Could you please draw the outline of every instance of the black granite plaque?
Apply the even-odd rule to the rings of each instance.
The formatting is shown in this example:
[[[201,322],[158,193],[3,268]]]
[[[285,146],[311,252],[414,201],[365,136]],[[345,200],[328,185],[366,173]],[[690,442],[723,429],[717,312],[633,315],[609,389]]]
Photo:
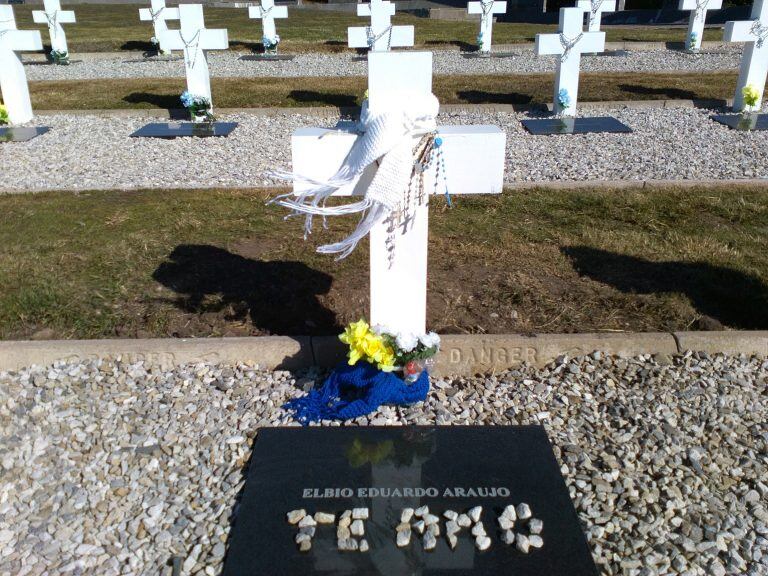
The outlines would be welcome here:
[[[140,138],[154,138],[171,139],[181,137],[227,137],[238,125],[237,123],[223,122],[204,123],[185,122],[173,123],[175,122],[165,123],[151,123],[141,128],[132,134],[131,137]]]
[[[295,59],[295,55],[281,54],[252,54],[248,55],[240,56],[239,60],[248,61],[290,61]]]
[[[748,114],[738,114],[716,115],[710,117],[715,121],[725,125],[732,129],[743,131],[759,131],[768,130],[768,114],[750,113]]]
[[[50,131],[50,127],[0,127],[0,142],[25,142],[33,139]]]
[[[358,576],[433,575],[596,576],[597,571],[544,428],[536,426],[460,427],[408,427],[300,428],[261,428],[253,451],[243,497],[237,512],[224,569],[224,576],[279,576],[320,574]],[[308,513],[327,512],[338,515],[354,507],[369,507],[371,516],[365,523],[368,552],[338,550],[335,525],[318,525],[310,551],[300,552],[294,540],[299,529],[286,521],[287,512],[304,508]],[[543,547],[525,554],[503,542],[497,520],[505,505],[529,503],[534,517],[543,521]],[[430,513],[441,516],[440,533],[435,550],[425,551],[415,531],[407,548],[396,547],[396,529],[402,508],[429,505]],[[483,506],[482,521],[492,544],[486,551],[478,551],[467,527],[459,533],[457,547],[452,551],[445,538],[445,510],[464,512],[475,506]],[[523,522],[515,527],[525,533]]]
[[[521,121],[523,125],[531,134],[539,135],[575,134],[598,133],[610,132],[611,133],[632,133],[631,128],[614,118],[610,117],[593,117],[591,118],[561,118],[529,119]]]
[[[461,53],[464,58],[471,59],[496,58],[505,58],[514,57],[520,55],[512,52],[493,52],[489,53],[473,52]]]

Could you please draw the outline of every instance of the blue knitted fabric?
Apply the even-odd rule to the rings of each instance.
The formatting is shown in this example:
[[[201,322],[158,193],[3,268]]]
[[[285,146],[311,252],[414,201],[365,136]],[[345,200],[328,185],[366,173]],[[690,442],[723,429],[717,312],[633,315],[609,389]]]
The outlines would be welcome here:
[[[426,371],[422,372],[416,381],[409,385],[393,373],[382,372],[368,362],[360,361],[355,365],[341,364],[332,372],[321,388],[311,390],[306,396],[289,401],[283,407],[294,412],[296,420],[305,425],[322,420],[347,420],[371,413],[384,404],[406,405],[425,400],[429,389],[429,377]]]

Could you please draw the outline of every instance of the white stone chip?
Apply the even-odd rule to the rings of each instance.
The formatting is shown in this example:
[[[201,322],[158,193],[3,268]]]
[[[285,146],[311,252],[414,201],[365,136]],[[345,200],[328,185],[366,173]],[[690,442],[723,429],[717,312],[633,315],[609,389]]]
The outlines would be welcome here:
[[[290,525],[294,525],[298,523],[307,515],[306,510],[302,509],[294,510],[287,513],[287,519]]]
[[[448,534],[447,536],[447,540],[449,545],[452,550],[456,548],[458,541],[458,537],[454,534]]]
[[[369,518],[369,508],[354,508],[352,511],[352,518],[355,520],[364,520]]]
[[[337,538],[339,541],[346,540],[350,538],[351,538],[351,532],[349,528],[350,527],[343,526],[339,526],[337,529]]]
[[[308,515],[306,515],[299,521],[298,525],[300,528],[307,527],[312,527],[317,525],[317,523],[312,516]]]
[[[330,513],[321,512],[317,512],[314,516],[315,521],[319,524],[333,524],[335,521],[335,515]]]
[[[308,535],[311,538],[315,536],[316,531],[316,527],[312,526],[306,526],[308,527],[303,527],[299,529],[299,533]]]
[[[536,548],[542,548],[544,544],[544,542],[541,536],[535,534],[530,536],[529,536],[528,540],[531,547]]]
[[[302,542],[311,540],[311,536],[307,534],[303,533],[296,534],[295,541],[297,544],[301,544]]]
[[[529,550],[530,543],[528,537],[522,534],[518,533],[515,538],[516,548],[521,552],[527,554]]]
[[[503,530],[509,530],[513,529],[515,525],[515,521],[507,517],[500,516],[498,520],[499,527]]]
[[[358,519],[353,521],[350,527],[350,531],[353,536],[363,536],[365,532],[365,529],[363,521]]]
[[[411,528],[411,525],[407,522],[401,522],[396,528],[396,532],[406,531],[410,532]]]
[[[476,506],[469,510],[468,514],[471,520],[475,523],[479,522],[482,512],[482,506]]]
[[[460,527],[466,528],[470,526],[471,526],[472,522],[471,518],[466,514],[460,514],[457,519],[457,522]]]
[[[426,514],[423,518],[424,522],[427,526],[431,525],[436,524],[440,521],[439,517],[432,514]]]
[[[529,532],[532,534],[541,534],[543,527],[543,521],[537,518],[533,518],[529,521],[528,526]]]
[[[401,523],[408,523],[413,517],[414,513],[414,509],[412,508],[406,508],[402,511],[400,519]]]
[[[459,514],[455,511],[451,510],[446,510],[443,515],[446,519],[454,521],[458,518]]]
[[[348,551],[354,551],[358,549],[358,544],[356,540],[352,538],[347,539],[339,540],[338,545],[339,550]]]
[[[511,530],[507,530],[503,532],[501,539],[504,544],[509,545],[513,545],[515,542],[515,533]]]
[[[311,540],[305,540],[299,543],[299,548],[300,552],[307,552],[311,549],[312,545]]]
[[[532,512],[530,506],[526,503],[522,503],[517,506],[516,512],[518,519],[522,520],[526,520],[532,517]]]
[[[424,521],[423,520],[419,520],[413,524],[413,529],[417,531],[419,534],[423,534],[426,526]]]
[[[427,531],[424,535],[423,541],[423,545],[424,549],[428,551],[432,550],[436,547],[437,541],[435,535],[431,531]]]
[[[409,545],[411,537],[411,531],[397,531],[397,546],[401,548]]]
[[[418,508],[413,512],[415,516],[420,518],[428,514],[429,514],[429,510],[428,506],[425,505]]]
[[[500,518],[506,518],[514,521],[517,519],[517,515],[516,511],[515,506],[510,504],[511,505],[506,506],[501,515]]]
[[[482,522],[476,524],[472,527],[471,534],[474,536],[485,536],[486,532]]]
[[[362,539],[359,544],[359,550],[362,554],[363,553],[367,552],[369,549],[369,545],[366,539]]]
[[[440,528],[439,524],[431,524],[426,527],[426,532],[429,532],[433,534],[436,538],[440,536]]]
[[[491,546],[491,540],[488,536],[482,535],[476,537],[475,541],[477,548],[482,551],[486,550]]]
[[[446,529],[446,534],[450,536],[451,535],[458,533],[461,529],[457,522],[453,520],[449,520],[445,525]]]

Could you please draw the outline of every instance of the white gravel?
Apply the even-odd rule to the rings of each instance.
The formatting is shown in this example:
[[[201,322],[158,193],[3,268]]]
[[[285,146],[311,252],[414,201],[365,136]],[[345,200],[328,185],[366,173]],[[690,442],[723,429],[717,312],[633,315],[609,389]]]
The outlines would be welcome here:
[[[354,53],[327,54],[301,54],[291,61],[240,61],[240,52],[209,52],[210,69],[212,77],[252,77],[367,76],[367,61],[357,59]],[[700,71],[736,70],[739,66],[741,48],[737,46],[724,48],[694,55],[672,50],[635,51],[613,55],[584,55],[582,62],[582,71],[629,72]],[[73,55],[73,59],[83,60],[68,66],[27,64],[26,71],[29,80],[56,80],[157,77],[184,77],[184,61],[143,61],[141,54],[130,55],[116,54]],[[508,58],[465,58],[457,51],[434,51],[433,69],[435,74],[482,74],[553,73],[555,68],[555,58],[548,56],[536,57],[531,49],[519,48],[508,52],[515,55]],[[39,57],[28,57],[24,59],[39,61]]]
[[[292,423],[279,406],[311,386],[316,373],[300,379],[287,372],[264,372],[250,367],[202,364],[164,367],[104,359],[0,374],[0,575],[168,575],[171,557],[180,557],[185,575],[210,576],[220,573],[244,469],[259,428]],[[386,407],[346,425],[466,424],[543,424],[550,437],[594,556],[604,575],[764,576],[768,571],[768,360],[689,353],[677,357],[618,359],[596,353],[586,358],[563,358],[543,369],[523,368],[491,377],[435,379],[427,401],[407,408]]]
[[[337,120],[298,113],[281,113],[271,116],[244,114],[221,117],[241,123],[229,138],[160,140],[130,138],[129,134],[149,121],[138,117],[56,116],[38,118],[38,125],[50,125],[53,131],[27,143],[0,144],[0,161],[3,167],[0,191],[69,190],[131,188],[218,187],[245,187],[277,184],[262,175],[267,169],[290,169],[290,134],[296,127],[334,125]],[[569,180],[725,179],[768,178],[768,132],[738,132],[709,120],[710,110],[665,108],[592,110],[585,106],[582,115],[612,115],[636,130],[631,134],[603,134],[560,136],[531,136],[519,122],[530,115],[523,113],[485,113],[473,112],[440,114],[440,124],[495,124],[504,127],[508,133],[506,183]]]

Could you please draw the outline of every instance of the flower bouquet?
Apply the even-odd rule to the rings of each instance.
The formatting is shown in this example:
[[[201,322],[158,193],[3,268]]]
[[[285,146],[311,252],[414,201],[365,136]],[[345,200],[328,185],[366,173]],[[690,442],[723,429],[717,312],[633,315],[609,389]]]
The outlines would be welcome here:
[[[6,106],[0,102],[0,126],[7,125],[10,123],[9,115]]]
[[[153,36],[150,41],[153,46],[154,54],[162,56],[169,56],[171,53],[171,51],[162,49],[158,38]]]
[[[52,50],[50,54],[52,60],[54,64],[61,65],[69,65],[70,61],[68,52],[62,51]]]
[[[698,51],[697,42],[698,36],[696,32],[691,32],[687,39],[686,50],[691,53],[694,53]]]
[[[211,123],[215,121],[215,117],[211,112],[211,103],[209,99],[202,96],[194,95],[188,91],[184,91],[180,98],[183,105],[189,112],[191,120],[195,122],[204,122]]]
[[[558,94],[558,104],[561,112],[567,109],[571,106],[572,102],[571,98],[566,88],[562,88]]]
[[[266,36],[263,37],[262,40],[263,45],[265,54],[273,55],[277,54],[278,46],[280,39],[279,35],[275,34],[275,36],[271,38]]]
[[[760,93],[756,86],[749,84],[742,89],[742,93],[743,99],[745,105],[744,110],[745,113],[753,112],[757,109],[760,98]]]
[[[283,407],[294,412],[297,420],[304,424],[317,421],[337,419],[344,420],[356,418],[375,411],[383,404],[406,405],[425,400],[429,389],[428,371],[432,365],[434,355],[439,351],[440,337],[433,332],[421,335],[397,333],[380,326],[371,327],[367,322],[361,320],[350,324],[340,336],[340,340],[349,346],[348,360],[333,371],[322,387],[312,390],[305,396],[289,402]]]

